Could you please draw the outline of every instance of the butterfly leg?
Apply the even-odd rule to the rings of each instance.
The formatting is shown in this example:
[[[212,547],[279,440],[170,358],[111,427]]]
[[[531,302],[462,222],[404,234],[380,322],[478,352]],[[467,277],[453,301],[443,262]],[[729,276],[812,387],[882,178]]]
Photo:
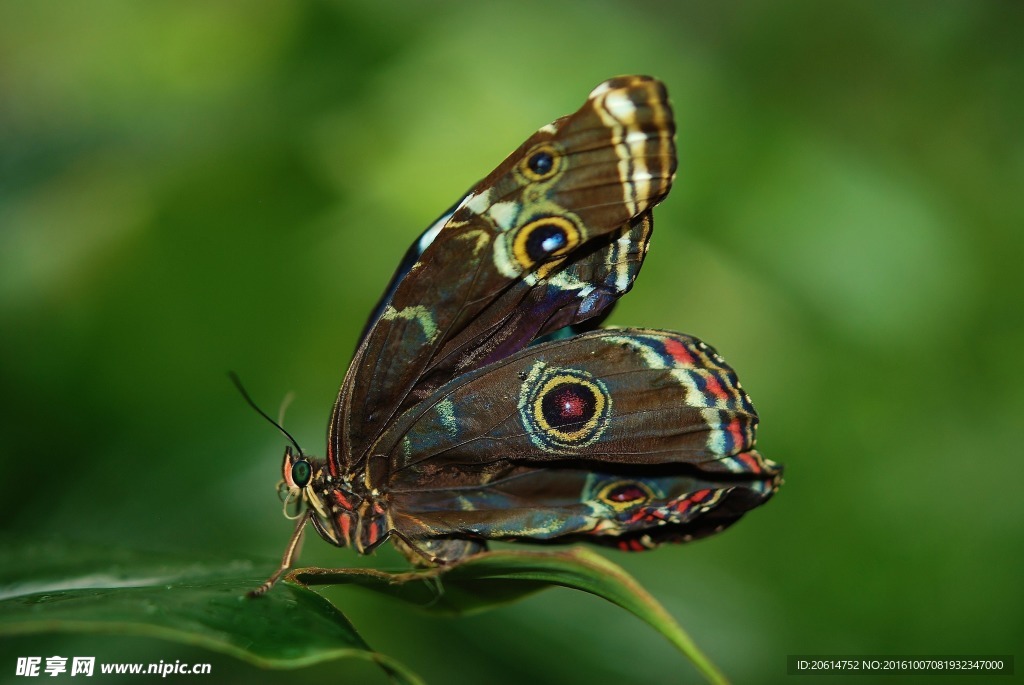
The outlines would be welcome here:
[[[292,566],[299,552],[306,523],[312,515],[312,511],[308,511],[299,518],[279,567],[264,583],[257,588],[247,593],[248,597],[253,598],[261,596],[270,590],[287,570]]]
[[[393,543],[400,553],[411,563],[417,566],[426,567],[442,566],[452,564],[486,550],[486,545],[483,541],[452,539],[419,539],[414,541],[396,530],[391,530],[391,534]]]

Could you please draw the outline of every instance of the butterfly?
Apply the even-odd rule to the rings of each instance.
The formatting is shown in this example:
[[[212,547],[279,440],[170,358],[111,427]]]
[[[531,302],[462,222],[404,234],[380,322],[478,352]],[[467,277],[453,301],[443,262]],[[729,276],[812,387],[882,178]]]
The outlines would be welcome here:
[[[280,567],[254,594],[264,594],[292,564],[307,522],[329,543],[367,554],[389,539],[415,565],[448,565],[485,550],[489,540],[558,543],[584,541],[634,551],[701,538],[722,530],[773,495],[781,483],[781,467],[754,450],[757,414],[735,373],[715,350],[692,336],[656,329],[600,327],[618,299],[631,289],[647,251],[653,227],[652,208],[667,196],[676,172],[675,125],[664,85],[649,76],[623,76],[600,83],[578,111],[541,128],[414,241],[368,321],[333,408],[324,460],[286,447],[279,492],[297,523]]]

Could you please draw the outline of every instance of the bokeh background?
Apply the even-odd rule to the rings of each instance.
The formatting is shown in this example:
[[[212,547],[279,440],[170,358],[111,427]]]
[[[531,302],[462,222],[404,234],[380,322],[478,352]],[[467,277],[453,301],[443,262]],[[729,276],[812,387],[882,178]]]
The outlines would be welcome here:
[[[689,331],[714,344],[739,371],[762,416],[761,450],[786,465],[786,484],[774,500],[721,537],[642,555],[606,554],[638,576],[736,683],[784,682],[786,654],[1015,653],[1024,642],[1024,510],[1021,429],[1024,333],[1020,269],[1024,239],[1024,7],[1014,2],[613,2],[178,2],[144,2],[3,2],[0,9],[0,436],[5,471],[0,512],[6,542],[59,539],[179,553],[249,559],[271,571],[290,533],[274,492],[283,440],[244,404],[224,374],[235,369],[271,414],[288,392],[296,393],[285,423],[308,451],[321,452],[328,412],[364,321],[411,239],[536,128],[579,107],[592,87],[612,74],[649,73],[667,82],[677,117],[680,170],[674,192],[657,212],[652,250],[634,291],[621,302],[611,322]],[[433,683],[681,682],[698,678],[662,638],[622,612],[591,597],[556,590],[469,620],[433,619],[399,603],[350,590],[332,595],[372,646],[399,659]],[[381,681],[372,667],[337,663],[294,672],[263,672],[221,655],[168,643],[107,637],[35,636],[5,641],[0,672],[12,678],[15,654],[95,654],[103,661],[209,661],[217,677],[272,683]],[[365,560],[310,538],[304,564],[401,566],[391,549]]]

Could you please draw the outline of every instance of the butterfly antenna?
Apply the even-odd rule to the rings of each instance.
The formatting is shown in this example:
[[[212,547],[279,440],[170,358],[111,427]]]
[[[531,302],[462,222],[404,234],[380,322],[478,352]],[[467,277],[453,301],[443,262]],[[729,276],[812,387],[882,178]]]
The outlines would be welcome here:
[[[283,425],[285,418],[286,412],[295,397],[295,392],[289,391],[285,396],[279,408],[277,423]]]
[[[250,396],[242,384],[239,377],[232,371],[227,374],[247,403],[259,414],[278,429],[294,445],[300,456],[305,456],[303,451],[293,436],[259,407]]]

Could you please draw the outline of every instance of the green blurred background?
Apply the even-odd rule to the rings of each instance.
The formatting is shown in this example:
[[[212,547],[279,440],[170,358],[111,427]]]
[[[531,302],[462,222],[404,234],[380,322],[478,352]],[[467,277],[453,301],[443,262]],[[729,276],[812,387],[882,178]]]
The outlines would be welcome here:
[[[271,414],[289,390],[296,394],[285,424],[308,450],[321,453],[328,412],[363,323],[411,239],[536,128],[577,108],[595,84],[615,74],[649,73],[667,82],[677,117],[680,170],[673,194],[657,212],[652,251],[633,292],[620,303],[611,323],[662,327],[696,334],[716,346],[739,371],[762,416],[761,449],[786,465],[786,484],[772,502],[721,537],[640,556],[606,552],[638,577],[736,682],[784,682],[786,654],[1012,653],[1024,643],[1024,507],[1020,439],[1024,334],[1020,274],[1024,220],[1024,5],[1008,2],[516,2],[366,2],[2,2],[0,8],[0,439],[5,475],[0,517],[8,542],[52,538],[188,554],[250,559],[271,571],[290,533],[274,492],[284,440],[244,405],[224,374],[234,368]],[[332,594],[372,646],[405,662],[432,683],[676,682],[698,678],[662,638],[609,604],[565,590],[465,620],[432,619],[400,604],[351,590]],[[16,654],[94,654],[102,661],[209,661],[218,680],[236,675],[254,682],[380,682],[372,667],[338,663],[295,672],[263,672],[220,655],[167,643],[104,637],[37,636],[5,640],[0,673],[12,678]],[[301,561],[305,564],[403,566],[392,549],[365,560],[310,538]]]

